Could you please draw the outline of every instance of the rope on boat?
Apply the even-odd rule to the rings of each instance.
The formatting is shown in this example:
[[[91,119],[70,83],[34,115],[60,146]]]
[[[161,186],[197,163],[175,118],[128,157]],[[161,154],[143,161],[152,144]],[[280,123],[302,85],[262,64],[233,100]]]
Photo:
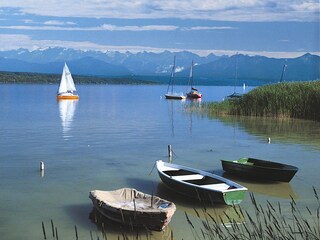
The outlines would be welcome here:
[[[156,165],[156,162],[155,162],[152,168],[152,169],[148,175],[148,176],[151,175],[151,174],[153,171]]]

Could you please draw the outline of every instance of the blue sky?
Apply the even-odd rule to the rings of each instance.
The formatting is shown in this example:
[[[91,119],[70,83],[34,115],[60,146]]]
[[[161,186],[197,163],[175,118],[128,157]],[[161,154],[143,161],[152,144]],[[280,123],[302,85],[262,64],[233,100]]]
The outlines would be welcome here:
[[[0,51],[22,48],[32,50],[40,48],[61,47],[87,50],[133,52],[149,51],[154,52],[187,50],[203,56],[213,53],[219,55],[225,54],[232,55],[236,53],[274,57],[296,57],[308,52],[320,55],[320,43],[319,39],[320,31],[320,5],[319,0],[310,0],[306,1],[296,0],[190,0],[137,0],[133,1],[105,0],[11,0],[0,2]]]

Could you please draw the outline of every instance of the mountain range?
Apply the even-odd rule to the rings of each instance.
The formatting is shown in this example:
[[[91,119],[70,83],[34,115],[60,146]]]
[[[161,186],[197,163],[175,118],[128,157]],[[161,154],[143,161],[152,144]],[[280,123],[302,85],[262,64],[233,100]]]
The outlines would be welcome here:
[[[278,82],[284,69],[283,81],[303,81],[320,79],[320,56],[314,55],[307,53],[299,57],[286,59],[282,58],[271,58],[260,56],[253,56],[238,54],[231,56],[219,56],[212,54],[203,57],[188,51],[175,52],[165,51],[160,53],[146,52],[133,53],[129,52],[122,53],[115,51],[84,51],[72,49],[56,48],[48,48],[30,51],[26,49],[22,49],[7,51],[0,51],[0,71],[17,72],[25,72],[59,74],[61,73],[64,62],[67,62],[72,74],[109,77],[122,77],[127,76],[164,83],[168,81],[172,69],[174,56],[176,57],[176,75],[178,84],[186,84],[190,69],[191,62],[194,61],[193,76],[198,85],[233,85],[237,78],[237,84],[247,83],[245,84],[258,85],[267,83]]]

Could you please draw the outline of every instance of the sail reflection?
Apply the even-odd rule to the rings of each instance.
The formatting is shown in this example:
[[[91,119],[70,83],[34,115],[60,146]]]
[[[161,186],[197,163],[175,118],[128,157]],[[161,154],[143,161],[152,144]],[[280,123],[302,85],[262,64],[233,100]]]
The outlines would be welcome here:
[[[66,139],[72,136],[69,133],[72,127],[73,119],[75,113],[78,100],[60,100],[58,101],[59,107],[60,116],[62,127],[63,137]]]

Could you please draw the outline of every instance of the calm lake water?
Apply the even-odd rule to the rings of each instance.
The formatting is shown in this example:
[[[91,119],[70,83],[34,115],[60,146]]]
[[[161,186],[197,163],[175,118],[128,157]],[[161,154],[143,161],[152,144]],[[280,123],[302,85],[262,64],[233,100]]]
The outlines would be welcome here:
[[[312,186],[320,193],[320,176],[318,172],[320,168],[320,124],[312,121],[259,119],[253,118],[211,118],[187,111],[190,101],[167,101],[163,96],[167,86],[101,85],[78,85],[80,101],[66,101],[56,102],[56,85],[0,85],[0,231],[1,239],[12,240],[21,239],[26,240],[43,239],[42,221],[44,223],[48,239],[53,239],[51,228],[51,219],[58,231],[59,239],[75,239],[75,225],[80,239],[91,239],[90,231],[94,240],[102,236],[98,226],[92,220],[92,203],[88,197],[89,191],[94,189],[111,190],[123,187],[133,187],[141,191],[158,195],[174,201],[177,206],[177,210],[168,228],[162,233],[153,232],[152,239],[167,239],[172,229],[175,239],[194,239],[191,228],[185,217],[186,211],[195,224],[200,221],[193,208],[200,208],[198,203],[175,194],[164,187],[153,167],[156,160],[160,159],[167,160],[167,146],[171,143],[174,153],[174,162],[223,175],[220,159],[235,159],[248,156],[291,164],[299,167],[299,171],[290,183],[260,183],[236,179],[254,193],[258,202],[265,204],[267,200],[276,206],[279,202],[283,208],[283,215],[290,211],[291,195],[299,206],[313,208],[317,207]],[[194,103],[200,106],[204,101],[220,101],[227,95],[233,92],[233,87],[207,87],[200,87],[204,95],[202,102]],[[115,239],[126,230],[112,223],[107,223],[105,227],[109,239]],[[218,206],[207,209],[223,219],[224,212],[232,212],[232,208]],[[248,195],[240,207],[252,212],[252,205]],[[45,169],[42,174],[39,170],[40,161],[44,161]],[[267,137],[271,137],[271,144],[267,143]]]

